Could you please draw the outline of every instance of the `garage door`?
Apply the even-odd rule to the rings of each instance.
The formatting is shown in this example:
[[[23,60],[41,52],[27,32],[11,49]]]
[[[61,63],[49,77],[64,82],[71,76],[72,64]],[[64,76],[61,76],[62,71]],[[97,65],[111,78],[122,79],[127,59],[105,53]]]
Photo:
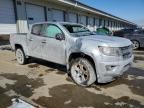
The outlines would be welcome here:
[[[77,14],[72,13],[68,13],[68,21],[73,23],[77,23]]]
[[[99,19],[97,18],[95,18],[95,26],[98,27],[99,27]]]
[[[45,21],[45,18],[44,7],[38,6],[36,5],[26,4],[26,10],[27,16],[28,24],[32,24],[37,22],[41,22]]]
[[[16,33],[16,26],[15,15],[14,11],[13,0],[0,0],[0,34],[5,34]]]
[[[108,20],[105,20],[105,27],[108,27]]]
[[[102,27],[106,26],[105,25],[105,21],[106,20],[102,19],[101,24]]]
[[[85,25],[86,25],[86,16],[81,16],[83,15],[79,16],[79,23]]]
[[[92,32],[94,29],[94,18],[93,17],[89,17],[88,20],[88,27]]]
[[[89,16],[89,20],[87,21],[89,21],[89,25],[92,26],[94,25],[94,18],[90,17]]]
[[[52,10],[52,21],[64,21],[64,12],[60,10]]]

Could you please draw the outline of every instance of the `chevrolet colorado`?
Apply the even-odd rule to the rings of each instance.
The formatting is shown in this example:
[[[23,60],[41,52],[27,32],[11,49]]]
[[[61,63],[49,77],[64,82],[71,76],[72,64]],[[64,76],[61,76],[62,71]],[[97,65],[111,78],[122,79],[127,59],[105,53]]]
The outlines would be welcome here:
[[[37,23],[33,24],[29,32],[30,33],[23,33],[11,34],[10,37],[10,42],[12,47],[15,52],[16,57],[19,64],[21,64],[21,65],[26,63],[28,58],[31,57],[42,59],[52,62],[67,66],[67,68],[68,72],[71,76],[75,83],[81,86],[88,86],[92,84],[96,81],[99,83],[106,83],[112,81],[117,77],[118,77],[124,73],[131,65],[133,61],[132,44],[130,40],[118,37],[106,36],[101,36],[91,32],[91,31],[84,26],[80,24],[71,23],[63,22],[43,22],[41,23]]]

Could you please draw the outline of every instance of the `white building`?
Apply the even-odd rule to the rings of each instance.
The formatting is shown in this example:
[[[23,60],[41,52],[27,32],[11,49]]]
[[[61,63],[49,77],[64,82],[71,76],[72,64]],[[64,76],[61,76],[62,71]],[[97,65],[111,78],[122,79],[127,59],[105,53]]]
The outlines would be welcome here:
[[[97,27],[101,26],[105,26],[114,31],[117,30],[124,28],[132,28],[136,26],[134,23],[125,20],[112,15],[83,4],[74,0],[0,0],[0,34],[20,33],[26,33],[28,29],[30,24],[37,22],[48,21],[64,21],[69,22],[80,23],[85,25],[92,30],[96,30]]]

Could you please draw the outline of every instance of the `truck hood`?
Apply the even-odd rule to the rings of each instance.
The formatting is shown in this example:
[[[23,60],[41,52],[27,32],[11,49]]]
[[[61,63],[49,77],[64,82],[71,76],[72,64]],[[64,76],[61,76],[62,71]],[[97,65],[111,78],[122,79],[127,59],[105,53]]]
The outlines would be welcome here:
[[[88,36],[80,37],[82,40],[91,41],[91,42],[94,41],[98,44],[99,44],[103,46],[119,47],[128,46],[132,44],[130,40],[128,39],[123,38],[119,37],[110,36],[96,35],[92,35]]]

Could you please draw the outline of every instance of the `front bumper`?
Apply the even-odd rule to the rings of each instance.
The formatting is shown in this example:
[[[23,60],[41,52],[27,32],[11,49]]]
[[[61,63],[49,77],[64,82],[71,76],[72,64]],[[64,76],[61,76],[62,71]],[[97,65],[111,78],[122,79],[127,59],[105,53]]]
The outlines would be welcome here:
[[[108,62],[104,62],[101,60],[97,61],[96,72],[97,70],[97,76],[98,80],[96,80],[100,83],[105,83],[110,82],[116,79],[116,77],[119,77],[120,76],[126,71],[130,68],[133,62],[134,57],[132,55],[131,58],[124,60],[118,61]]]

